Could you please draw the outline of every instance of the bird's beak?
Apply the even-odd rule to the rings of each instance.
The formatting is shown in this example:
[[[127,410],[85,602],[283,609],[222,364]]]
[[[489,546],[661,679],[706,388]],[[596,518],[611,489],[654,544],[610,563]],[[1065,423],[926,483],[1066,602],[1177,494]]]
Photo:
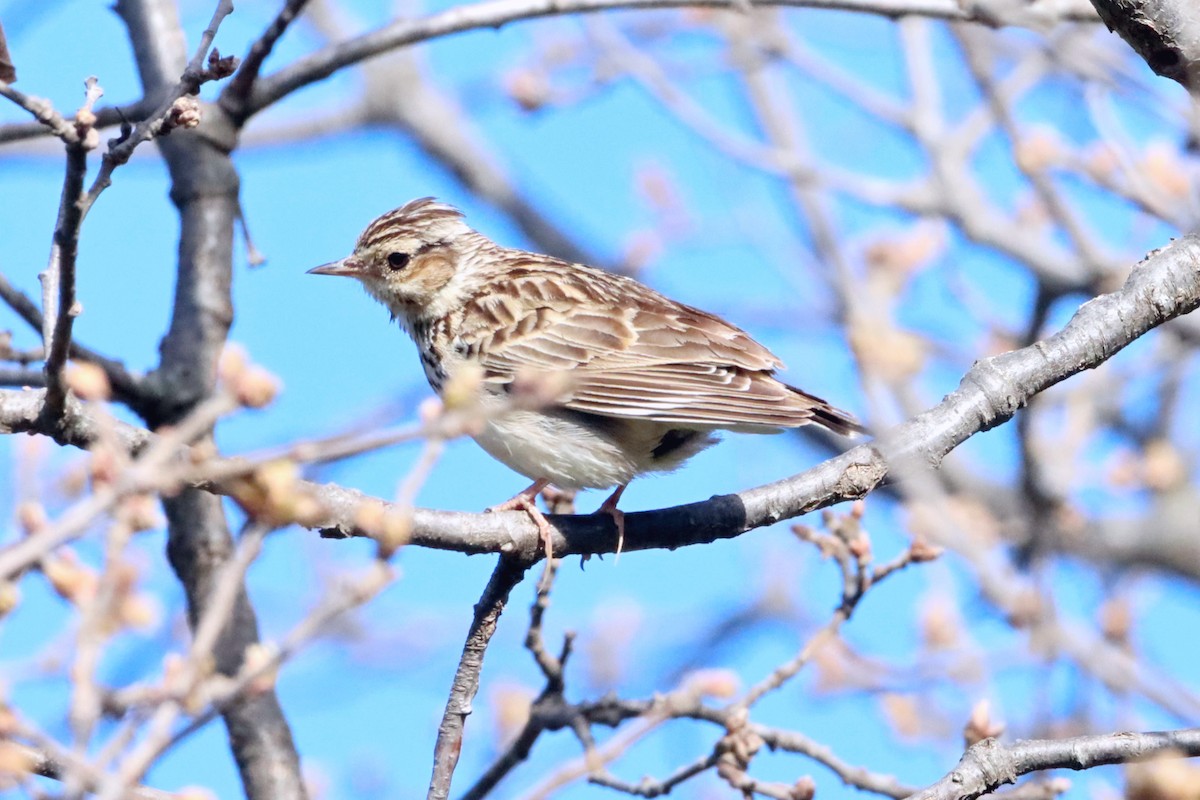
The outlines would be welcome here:
[[[322,265],[308,270],[306,274],[339,276],[352,277],[360,277],[365,273],[362,264],[355,260],[350,256],[337,261]]]

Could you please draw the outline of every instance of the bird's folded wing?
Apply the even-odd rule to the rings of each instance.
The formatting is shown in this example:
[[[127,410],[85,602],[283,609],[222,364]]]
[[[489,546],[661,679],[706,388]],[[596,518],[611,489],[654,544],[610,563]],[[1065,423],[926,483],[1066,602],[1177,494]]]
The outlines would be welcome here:
[[[766,430],[797,426],[813,418],[812,409],[826,407],[825,402],[783,384],[770,375],[780,360],[742,331],[706,313],[683,305],[661,311],[638,308],[607,315],[589,312],[560,315],[544,308],[533,323],[528,317],[503,330],[496,330],[478,349],[486,380],[503,384],[527,374],[567,372],[569,390],[561,401],[566,408],[604,415],[689,425]]]
[[[770,371],[782,366],[779,359],[741,330],[712,315],[687,306],[676,305],[652,310],[635,306],[608,314],[593,310],[566,312],[541,307],[507,324],[490,326],[471,342],[483,360],[483,368],[498,371],[591,369],[596,371],[644,368],[651,365],[696,363],[726,365],[753,371]]]
[[[822,401],[804,394],[762,373],[746,371],[735,367],[692,364],[662,364],[644,369],[590,374],[586,371],[572,374],[571,392],[564,405],[572,409],[605,415],[690,425],[765,431],[800,425],[814,418],[811,409],[827,405]]]

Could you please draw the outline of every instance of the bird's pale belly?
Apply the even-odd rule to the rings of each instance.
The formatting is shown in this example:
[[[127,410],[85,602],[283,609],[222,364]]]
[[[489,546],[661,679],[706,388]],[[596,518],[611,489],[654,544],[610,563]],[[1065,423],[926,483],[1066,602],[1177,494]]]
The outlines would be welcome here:
[[[679,431],[671,426],[653,422],[607,418],[559,409],[540,410],[518,410],[489,421],[482,432],[474,437],[481,447],[493,457],[532,480],[545,479],[562,488],[607,488],[625,484],[641,473],[674,469],[692,455],[717,441],[708,431]]]

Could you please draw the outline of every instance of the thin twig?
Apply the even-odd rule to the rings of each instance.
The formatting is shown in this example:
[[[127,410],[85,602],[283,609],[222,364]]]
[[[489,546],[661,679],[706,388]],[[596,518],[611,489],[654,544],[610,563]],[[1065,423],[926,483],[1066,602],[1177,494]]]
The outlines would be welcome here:
[[[220,58],[216,50],[210,50],[220,24],[233,10],[232,0],[219,0],[211,18],[190,61],[178,81],[165,95],[154,112],[138,123],[128,135],[110,141],[95,179],[81,203],[81,212],[85,216],[100,194],[111,185],[111,177],[114,170],[128,161],[138,146],[154,137],[167,134],[175,127],[191,127],[198,123],[198,109],[185,108],[177,105],[182,98],[196,95],[204,83],[225,78],[232,74],[236,66],[236,57]]]
[[[62,416],[66,392],[61,373],[69,352],[73,322],[79,311],[76,301],[76,267],[80,230],[84,214],[82,202],[83,182],[87,167],[87,152],[96,146],[97,135],[93,127],[94,119],[92,108],[103,92],[95,77],[86,80],[85,102],[74,117],[75,136],[66,140],[66,164],[57,220],[47,268],[39,277],[42,283],[43,301],[43,345],[46,356],[43,367],[47,384],[45,413],[54,421]]]
[[[26,745],[7,737],[0,742],[0,747],[6,751],[10,763],[20,763],[28,767],[31,773],[55,780],[66,782],[77,775],[83,778],[85,789],[94,790],[99,784],[101,776],[87,761],[60,747],[51,738],[38,736],[40,746]],[[131,800],[173,800],[178,794],[141,786],[132,787],[126,796]],[[22,736],[33,738],[29,730],[19,731]]]
[[[646,777],[636,784],[621,780],[606,772],[589,776],[588,782],[595,785],[607,787],[635,796],[655,798],[667,795],[678,785],[712,768],[717,762],[717,755],[708,754],[678,769],[668,777],[661,780],[656,780]]]
[[[286,0],[276,16],[259,37],[251,46],[238,70],[221,94],[218,101],[235,119],[239,125],[245,121],[247,103],[263,64],[287,29],[303,10],[310,0]]]
[[[69,720],[73,730],[75,751],[82,758],[86,758],[91,738],[102,713],[102,697],[95,675],[114,621],[119,611],[115,604],[120,595],[123,580],[124,552],[132,533],[131,528],[123,521],[117,520],[109,527],[104,550],[104,567],[101,571],[95,595],[81,609],[81,619],[76,635],[75,658],[71,669],[72,690]]]
[[[505,556],[501,556],[475,608],[475,613],[452,684],[451,690],[438,731],[434,753],[434,764],[427,800],[446,800],[463,743],[463,732],[466,718],[472,711],[472,702],[478,690],[480,674],[487,648],[512,589],[522,580],[531,563]]]
[[[1078,218],[1052,180],[1045,169],[1031,165],[1028,158],[1022,158],[1021,148],[1026,142],[1012,112],[1010,104],[992,76],[984,49],[987,32],[963,27],[950,27],[964,54],[964,60],[980,92],[986,100],[1000,128],[1008,139],[1015,156],[1014,163],[1031,184],[1039,200],[1067,236],[1083,262],[1092,272],[1103,273],[1115,268],[1114,260],[1102,253],[1097,243],[1102,240]]]
[[[827,519],[827,525],[832,531],[827,537],[835,546],[832,555],[840,568],[842,576],[842,596],[840,605],[833,613],[829,621],[811,636],[795,656],[779,666],[729,707],[732,714],[747,710],[765,695],[781,687],[798,673],[827,642],[835,638],[844,624],[849,621],[867,591],[881,581],[911,564],[936,557],[936,551],[922,545],[913,545],[890,562],[871,568],[869,561],[869,543],[858,525],[862,511],[858,508],[841,519]]]
[[[563,649],[557,658],[547,652],[541,634],[541,626],[550,602],[550,593],[558,560],[550,559],[552,565],[538,583],[533,605],[529,607],[529,629],[526,633],[526,648],[533,656],[546,680],[546,686],[529,710],[529,718],[509,746],[462,795],[462,800],[481,800],[519,764],[528,758],[535,742],[545,730],[558,728],[572,717],[581,717],[570,712],[563,697],[563,664],[570,654],[573,636],[569,632],[563,639]]]
[[[27,111],[37,120],[37,131],[42,132],[48,132],[67,143],[76,137],[74,125],[61,115],[48,100],[21,92],[4,81],[0,81],[0,94]]]
[[[537,585],[535,600],[530,609],[530,624],[526,634],[525,646],[532,654],[546,680],[546,685],[531,707],[529,717],[522,729],[505,750],[462,796],[461,800],[482,800],[519,764],[528,758],[534,744],[543,731],[559,728],[577,721],[586,727],[581,715],[571,710],[565,703],[563,666],[570,654],[574,637],[572,633],[565,634],[562,649],[557,657],[546,651],[542,631],[544,616],[549,604],[549,596],[558,563],[558,559],[551,559],[547,571]]]
[[[133,103],[122,106],[106,106],[95,110],[95,129],[100,130],[117,125],[123,125],[140,121],[148,117],[158,105],[144,98]],[[53,126],[40,122],[0,125],[0,144],[44,137],[48,135],[58,135]],[[4,88],[0,83],[0,95],[9,97],[17,91],[11,87]]]

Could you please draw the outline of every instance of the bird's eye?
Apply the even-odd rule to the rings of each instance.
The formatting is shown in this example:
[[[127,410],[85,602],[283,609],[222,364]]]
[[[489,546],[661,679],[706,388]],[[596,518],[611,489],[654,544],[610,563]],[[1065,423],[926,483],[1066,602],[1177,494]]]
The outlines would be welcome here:
[[[410,258],[409,254],[400,252],[392,252],[386,258],[391,269],[396,270],[400,270],[408,265]]]

